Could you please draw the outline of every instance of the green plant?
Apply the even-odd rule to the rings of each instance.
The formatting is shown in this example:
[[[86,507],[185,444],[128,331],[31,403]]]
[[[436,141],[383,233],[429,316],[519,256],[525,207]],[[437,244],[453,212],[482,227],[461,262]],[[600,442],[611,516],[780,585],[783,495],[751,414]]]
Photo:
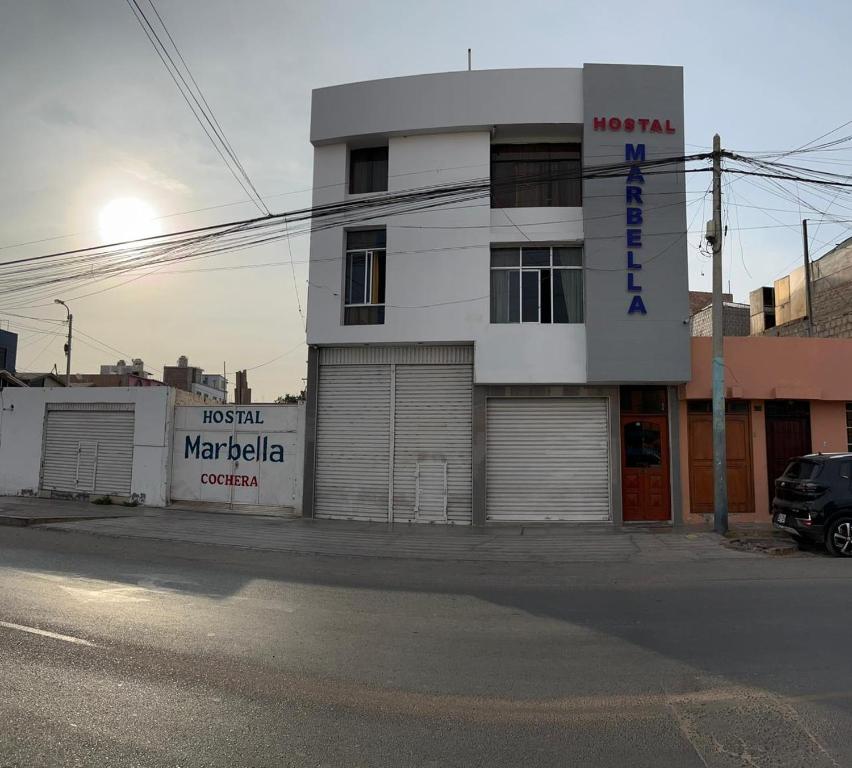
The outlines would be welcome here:
[[[110,496],[102,496],[94,499],[92,501],[93,504],[104,505],[112,505],[112,500]]]

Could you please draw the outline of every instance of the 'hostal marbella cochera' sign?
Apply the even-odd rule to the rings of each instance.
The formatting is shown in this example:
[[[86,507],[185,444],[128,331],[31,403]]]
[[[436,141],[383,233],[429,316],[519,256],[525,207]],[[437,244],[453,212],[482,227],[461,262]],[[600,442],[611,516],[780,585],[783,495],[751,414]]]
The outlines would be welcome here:
[[[224,438],[224,434],[204,435],[200,433],[184,435],[184,459],[211,461],[226,460],[230,462],[262,462],[283,463],[285,459],[284,445],[270,441],[269,435],[257,434],[239,434],[235,432]],[[210,409],[203,412],[202,424],[245,425],[264,425],[264,419],[260,410],[230,410]],[[259,482],[256,475],[215,472],[201,474],[201,484],[256,487]],[[203,439],[210,436],[217,439]]]

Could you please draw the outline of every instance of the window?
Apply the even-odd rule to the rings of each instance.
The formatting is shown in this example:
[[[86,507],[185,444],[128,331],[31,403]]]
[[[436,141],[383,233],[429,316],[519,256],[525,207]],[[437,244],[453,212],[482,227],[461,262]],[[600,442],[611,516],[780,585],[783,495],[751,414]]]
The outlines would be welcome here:
[[[792,462],[788,465],[784,473],[784,477],[790,479],[808,480],[815,479],[820,473],[822,469],[822,464],[805,460],[801,460]]]
[[[846,403],[846,418],[847,440],[847,450],[852,452],[852,403]]]
[[[491,252],[491,323],[583,323],[583,284],[582,251],[581,247],[553,246],[530,247],[494,247]]]
[[[344,308],[344,325],[384,324],[385,305],[386,230],[382,229],[347,232],[345,275]]]
[[[350,150],[349,185],[349,192],[353,194],[386,191],[388,187],[388,146],[371,148]]]
[[[573,207],[582,206],[582,189],[580,144],[525,144],[491,145],[491,208],[544,207],[560,206]]]
[[[624,424],[624,442],[625,466],[629,468],[636,468],[659,467],[662,463],[662,433],[659,425],[653,422],[637,421]]]
[[[645,386],[622,386],[620,393],[620,408],[622,413],[643,414],[665,414],[667,410],[667,393],[665,387]]]

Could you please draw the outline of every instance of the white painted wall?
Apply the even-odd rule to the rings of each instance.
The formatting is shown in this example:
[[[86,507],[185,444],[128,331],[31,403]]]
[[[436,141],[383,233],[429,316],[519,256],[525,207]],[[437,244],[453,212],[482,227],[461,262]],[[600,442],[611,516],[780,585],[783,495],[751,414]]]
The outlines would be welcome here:
[[[307,335],[309,344],[326,345],[377,343],[476,343],[475,383],[586,383],[585,325],[490,324],[490,248],[492,243],[554,242],[581,243],[583,235],[582,208],[537,208],[492,210],[487,197],[459,204],[449,204],[416,213],[376,219],[368,224],[387,227],[386,323],[372,326],[343,326],[344,234],[342,227],[312,233]],[[489,130],[389,137],[389,191],[399,191],[437,184],[481,179],[489,176],[491,136]],[[342,143],[315,147],[314,205],[346,199],[347,147]]]
[[[197,501],[280,507],[301,511],[305,418],[305,403],[295,404],[262,404],[242,406],[176,406],[175,411],[174,444],[171,483],[171,500]],[[266,441],[268,452],[266,459],[256,456],[253,448],[249,459],[232,460],[226,453],[230,446],[221,450],[218,459],[204,459],[201,450],[193,450],[197,439],[204,443],[227,443],[231,439],[242,447],[257,445],[258,438]],[[282,461],[272,461],[271,452],[274,445],[282,446]],[[220,483],[222,476],[236,476],[241,478],[239,486],[232,480]],[[242,478],[250,478],[246,485]]]
[[[34,388],[4,389],[0,402],[0,495],[28,495],[38,493],[40,478],[46,403],[133,403],[135,413],[133,465],[130,491],[148,506],[164,506],[168,501],[168,482],[174,396],[170,387],[97,388],[58,388]]]
[[[540,124],[583,124],[583,70],[579,68],[527,68],[462,71],[383,79],[317,89],[312,92],[311,141],[316,145],[364,135],[425,132],[487,128],[493,125]]]

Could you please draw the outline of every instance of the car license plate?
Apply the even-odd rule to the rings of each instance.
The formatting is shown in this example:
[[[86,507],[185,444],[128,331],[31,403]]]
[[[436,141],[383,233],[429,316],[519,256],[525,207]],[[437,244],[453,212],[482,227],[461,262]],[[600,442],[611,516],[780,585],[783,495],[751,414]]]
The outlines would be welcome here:
[[[776,518],[776,523],[784,525],[786,521],[786,514],[784,513],[779,513]]]

